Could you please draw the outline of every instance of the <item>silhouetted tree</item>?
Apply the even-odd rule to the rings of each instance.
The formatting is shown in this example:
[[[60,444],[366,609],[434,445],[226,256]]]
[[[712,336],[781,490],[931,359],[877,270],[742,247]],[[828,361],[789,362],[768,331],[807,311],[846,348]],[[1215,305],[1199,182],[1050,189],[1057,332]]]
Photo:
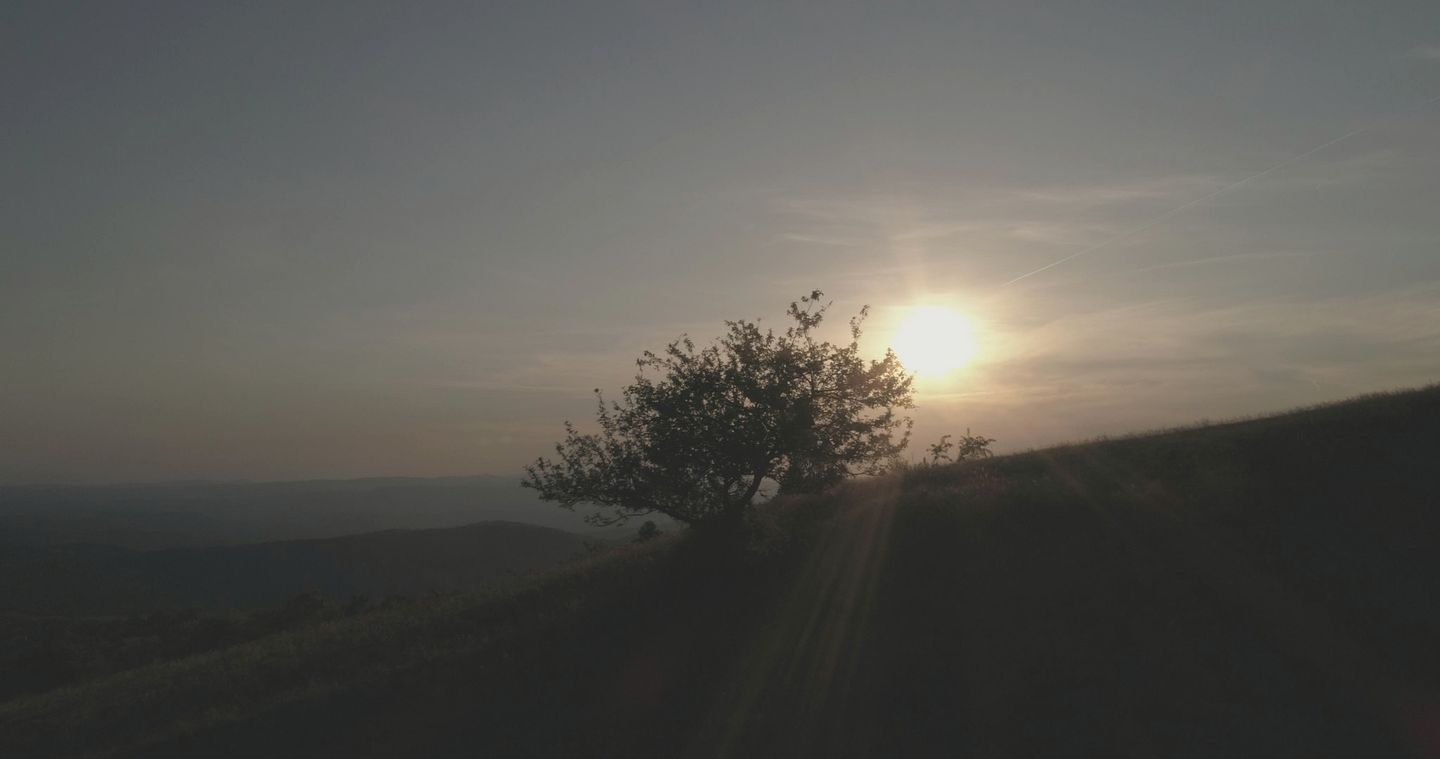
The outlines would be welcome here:
[[[831,304],[820,305],[820,290],[791,303],[787,315],[796,323],[779,334],[746,320],[728,321],[725,336],[700,349],[685,335],[658,354],[646,351],[637,361],[640,371],[619,402],[607,403],[596,389],[599,433],[583,434],[567,421],[565,439],[556,445],[556,459],[541,458],[527,468],[526,486],[566,509],[585,502],[605,507],[587,519],[593,524],[606,525],[657,512],[689,524],[739,523],[767,480],[777,483],[781,493],[816,492],[853,475],[882,473],[908,443],[910,420],[895,413],[912,407],[912,379],[891,350],[878,360],[862,360],[857,347],[868,306],[850,320],[850,342],[842,346],[817,340],[814,334]]]
[[[642,525],[634,539],[636,543],[646,542],[659,536],[661,532],[655,522],[651,520],[647,520]]]
[[[988,458],[994,454],[988,448],[996,439],[975,435],[967,428],[965,435],[961,436],[958,443],[950,441],[953,435],[943,435],[937,443],[928,446],[927,450],[930,455],[929,464],[934,465],[946,463]]]

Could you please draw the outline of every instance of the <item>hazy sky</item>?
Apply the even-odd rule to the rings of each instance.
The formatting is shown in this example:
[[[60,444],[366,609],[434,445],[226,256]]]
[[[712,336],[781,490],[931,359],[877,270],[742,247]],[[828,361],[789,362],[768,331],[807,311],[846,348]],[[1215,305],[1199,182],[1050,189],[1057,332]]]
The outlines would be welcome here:
[[[1008,448],[1274,409],[1440,380],[1440,103],[1423,104],[1440,94],[1440,2],[1035,3],[346,3],[6,3],[0,13],[0,483],[513,473],[559,435],[563,418],[589,421],[591,387],[620,388],[633,372],[633,357],[686,331],[708,338],[727,317],[781,317],[786,302],[817,286],[834,296],[842,317],[867,302],[876,310],[865,345],[879,351],[901,312],[916,303],[949,305],[978,323],[976,363],[946,383],[926,383],[916,400],[919,443],[970,426]],[[1358,134],[1164,218],[1159,216],[1357,130]],[[1121,235],[1117,241],[1006,287],[1007,281]]]

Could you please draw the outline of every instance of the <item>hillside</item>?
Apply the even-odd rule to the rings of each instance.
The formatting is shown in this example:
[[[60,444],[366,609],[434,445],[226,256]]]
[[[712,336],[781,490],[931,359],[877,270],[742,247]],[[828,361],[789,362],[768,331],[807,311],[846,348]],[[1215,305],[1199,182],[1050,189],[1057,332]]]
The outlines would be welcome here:
[[[1427,756],[1440,752],[1440,447],[1440,389],[1429,388],[1248,421],[1048,449],[962,465],[918,469],[767,507],[760,536],[745,552],[684,536],[630,547],[490,596],[454,596],[396,606],[0,704],[0,754],[134,756],[362,755],[647,756]]]
[[[334,599],[477,590],[504,576],[548,568],[586,552],[582,536],[552,528],[508,522],[488,522],[461,527],[423,530],[392,530],[324,539],[270,542],[250,545],[139,551],[107,546],[75,545],[36,548],[0,546],[0,612],[83,615],[124,614],[172,608],[222,609],[263,607],[307,591]]]

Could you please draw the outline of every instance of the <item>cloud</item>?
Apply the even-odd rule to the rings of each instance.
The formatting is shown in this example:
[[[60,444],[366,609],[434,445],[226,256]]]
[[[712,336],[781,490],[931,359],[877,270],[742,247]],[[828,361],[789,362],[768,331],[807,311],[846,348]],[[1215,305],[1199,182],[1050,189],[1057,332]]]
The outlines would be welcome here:
[[[1008,229],[998,230],[1003,234],[1020,242],[1035,243],[1053,246],[1090,246],[1101,242],[1112,237],[1121,230],[1117,225],[1098,222],[1079,222],[1059,223],[1032,221],[1028,220],[1012,224]]]
[[[574,398],[592,398],[593,393],[578,385],[509,383],[465,378],[443,378],[419,379],[412,382],[415,387],[443,390],[452,390],[552,396],[562,396]]]
[[[1440,374],[1440,282],[1371,293],[1230,303],[1218,299],[1170,298],[1095,310],[1088,313],[1057,314],[1044,323],[1002,331],[992,338],[998,353],[985,371],[984,385],[1007,389],[1008,402],[1026,402],[1055,395],[1057,388],[1069,388],[1091,402],[1117,406],[1131,401],[1134,386],[1164,388],[1166,393],[1202,398],[1219,394],[1261,394],[1283,389],[1277,381],[1325,383],[1358,391],[1428,381]]]
[[[1405,57],[1412,60],[1440,61],[1440,45],[1422,45],[1411,49],[1407,53]]]
[[[796,233],[782,233],[778,239],[785,241],[819,246],[840,247],[858,247],[864,245],[866,241],[858,238],[816,234]]]
[[[1015,246],[1065,247],[1091,245],[1112,235],[1121,228],[1099,207],[1164,197],[1179,184],[1158,181],[1131,185],[1048,187],[1035,190],[964,191],[947,198],[943,192],[920,200],[904,201],[890,197],[788,198],[776,202],[772,209],[777,218],[776,241],[821,247],[855,249],[858,254],[900,253],[911,258],[935,253],[952,260],[958,249],[969,258],[992,256],[1005,259]]]
[[[1324,255],[1326,251],[1270,251],[1258,253],[1214,256],[1146,266],[1114,273],[1118,275],[1124,275],[1234,263],[1251,263],[1268,260],[1294,258],[1305,258]]]
[[[1371,181],[1412,165],[1415,159],[1396,148],[1384,148],[1331,157],[1317,155],[1303,162],[1287,167],[1286,171],[1266,178],[1264,186],[1280,191],[1301,190],[1326,187],[1333,187]],[[1251,187],[1252,192],[1259,187]]]
[[[957,242],[963,242],[967,255],[990,254],[1007,259],[1017,246],[1080,247],[1097,244],[1127,229],[1126,220],[1200,197],[1225,184],[1225,179],[1209,175],[1178,174],[1114,182],[1048,184],[986,188],[943,189],[912,200],[883,194],[874,196],[783,197],[773,200],[772,211],[778,219],[776,241],[826,247],[849,248],[870,252],[953,253]]]
[[[1015,197],[1024,201],[1037,202],[1052,205],[1088,208],[1117,205],[1200,194],[1213,190],[1225,184],[1224,180],[1208,175],[1180,174],[1113,183],[1061,184],[1034,187],[1014,191]]]

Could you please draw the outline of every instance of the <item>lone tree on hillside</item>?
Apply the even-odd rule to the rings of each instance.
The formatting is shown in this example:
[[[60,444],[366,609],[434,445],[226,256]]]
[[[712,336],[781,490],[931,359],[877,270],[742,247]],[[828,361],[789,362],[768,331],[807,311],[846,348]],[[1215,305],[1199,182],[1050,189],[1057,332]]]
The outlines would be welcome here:
[[[795,323],[779,335],[750,321],[728,321],[725,336],[701,349],[686,335],[658,354],[647,351],[636,361],[640,371],[619,402],[607,402],[596,389],[598,433],[582,434],[567,420],[565,439],[556,445],[556,459],[541,458],[528,468],[524,484],[567,509],[584,502],[606,507],[587,520],[602,527],[656,512],[694,525],[739,524],[767,479],[778,484],[780,493],[817,492],[853,475],[882,473],[909,442],[910,418],[896,415],[896,409],[912,409],[912,379],[891,350],[882,359],[866,361],[859,356],[858,343],[868,306],[850,320],[850,342],[844,346],[820,341],[813,336],[831,304],[821,305],[818,289],[789,306],[788,315]]]

